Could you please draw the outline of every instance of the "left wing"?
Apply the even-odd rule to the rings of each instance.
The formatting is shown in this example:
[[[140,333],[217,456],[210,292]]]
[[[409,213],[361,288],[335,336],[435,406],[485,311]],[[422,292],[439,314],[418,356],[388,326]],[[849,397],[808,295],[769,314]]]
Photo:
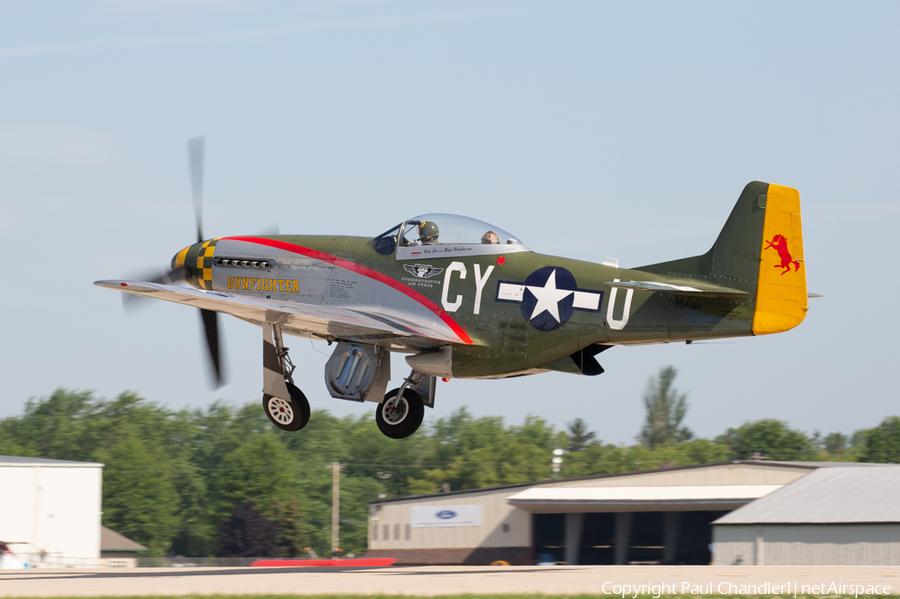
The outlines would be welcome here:
[[[334,306],[306,304],[295,302],[256,298],[215,291],[206,291],[180,286],[129,280],[102,280],[94,282],[97,286],[192,306],[203,309],[226,313],[260,326],[266,322],[280,324],[286,332],[301,335],[311,333],[324,338],[328,337],[369,342],[380,340],[396,339],[399,343],[415,347],[437,347],[452,343],[472,343],[468,336],[462,337],[436,315],[433,319],[426,319],[380,306]]]

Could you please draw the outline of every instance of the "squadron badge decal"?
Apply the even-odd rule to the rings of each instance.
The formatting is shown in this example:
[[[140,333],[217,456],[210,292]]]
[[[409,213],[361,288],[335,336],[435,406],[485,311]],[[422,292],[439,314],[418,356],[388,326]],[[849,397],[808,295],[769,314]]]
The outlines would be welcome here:
[[[419,278],[429,278],[441,274],[444,269],[442,268],[435,268],[428,264],[421,264],[417,263],[413,265],[405,264],[404,268],[407,272]]]
[[[496,301],[518,302],[523,316],[536,330],[551,331],[560,328],[572,317],[575,309],[599,311],[603,295],[602,291],[578,290],[574,275],[565,268],[552,266],[539,269],[530,274],[524,283],[499,282]]]

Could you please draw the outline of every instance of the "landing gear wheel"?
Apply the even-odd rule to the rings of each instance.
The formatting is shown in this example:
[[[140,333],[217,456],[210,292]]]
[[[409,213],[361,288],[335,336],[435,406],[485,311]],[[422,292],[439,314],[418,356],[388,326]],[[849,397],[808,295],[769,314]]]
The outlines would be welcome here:
[[[380,430],[385,436],[396,439],[404,438],[413,434],[420,426],[424,417],[424,404],[419,394],[414,390],[407,388],[398,402],[389,407],[389,401],[395,399],[399,392],[399,388],[387,393],[382,403],[377,406],[376,413],[376,422]]]
[[[287,383],[287,387],[290,395],[290,401],[264,394],[262,402],[265,413],[271,422],[277,427],[286,431],[296,431],[302,429],[308,422],[310,418],[310,406],[304,394],[293,384]]]

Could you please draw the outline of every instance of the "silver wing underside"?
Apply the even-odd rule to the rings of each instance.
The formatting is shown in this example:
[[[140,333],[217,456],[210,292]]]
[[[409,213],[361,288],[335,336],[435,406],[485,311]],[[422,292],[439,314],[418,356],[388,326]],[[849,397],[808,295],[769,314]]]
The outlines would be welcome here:
[[[413,352],[440,347],[450,343],[459,343],[459,337],[438,318],[423,318],[421,314],[410,314],[378,305],[353,305],[335,306],[315,305],[283,300],[255,298],[215,291],[203,291],[187,287],[130,280],[104,280],[95,282],[97,286],[138,295],[155,298],[227,314],[259,326],[267,322],[280,325],[285,333],[295,336],[354,341],[382,346],[392,350]]]

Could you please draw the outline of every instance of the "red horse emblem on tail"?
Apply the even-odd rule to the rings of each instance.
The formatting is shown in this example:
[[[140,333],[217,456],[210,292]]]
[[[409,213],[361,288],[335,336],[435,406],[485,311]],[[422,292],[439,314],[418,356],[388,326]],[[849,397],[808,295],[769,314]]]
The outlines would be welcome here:
[[[794,260],[788,248],[788,243],[786,238],[779,234],[774,236],[772,240],[767,242],[766,249],[772,248],[776,250],[782,262],[773,266],[776,268],[780,268],[784,269],[782,275],[791,270],[791,264],[793,264],[795,272],[799,270],[799,261]]]

